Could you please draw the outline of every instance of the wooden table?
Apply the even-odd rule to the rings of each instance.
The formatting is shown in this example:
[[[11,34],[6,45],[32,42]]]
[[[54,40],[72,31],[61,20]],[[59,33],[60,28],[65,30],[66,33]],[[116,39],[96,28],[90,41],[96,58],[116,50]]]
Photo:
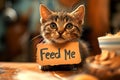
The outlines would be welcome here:
[[[49,71],[46,72],[42,71],[38,68],[38,64],[36,63],[14,63],[4,62],[0,62],[0,80],[14,80],[13,77],[14,76],[15,76],[22,71],[26,71],[24,75],[26,75],[27,70],[28,72],[32,72],[35,73],[40,74],[45,77],[48,77],[48,75],[49,73],[49,77],[53,78],[56,78],[54,79],[48,79],[51,80],[56,80],[57,79],[58,80],[62,80],[60,79],[65,78],[73,75],[79,72],[75,71],[53,71],[47,72]],[[46,75],[47,73],[47,76],[44,75]],[[32,80],[34,80],[33,78]]]
[[[18,62],[20,63],[12,62],[13,63],[5,62],[0,62],[0,67],[4,67],[13,68],[21,69],[30,70],[34,71],[41,72],[38,67],[38,64],[36,63],[24,63]]]
[[[105,72],[104,69],[99,70],[97,70],[98,71],[97,73],[95,72],[95,74],[93,74],[85,73],[85,71],[83,71],[87,68],[75,71],[41,71],[38,66],[40,66],[36,63],[14,63],[4,62],[0,62],[0,80],[99,80],[96,78],[103,78],[106,76],[102,75],[103,77],[101,77],[101,73],[102,73],[103,74],[103,73],[104,72],[105,75],[106,72],[109,72],[109,70],[105,70]],[[119,75],[116,76],[112,75],[112,72],[111,75],[107,73],[108,76],[103,80],[110,80],[111,77],[112,79],[113,80],[120,80],[120,74],[115,71],[118,71],[118,72],[120,71],[115,69],[114,73],[115,75],[115,72]],[[114,63],[114,64],[118,64],[119,63],[118,67],[119,65],[120,67],[120,57],[116,57]],[[83,78],[84,77],[84,79],[68,79],[72,77],[70,76],[77,76],[75,75],[79,75],[79,78]],[[93,73],[96,69],[93,70],[92,68],[91,70]],[[85,75],[85,76],[84,76],[81,77],[82,74],[85,74]],[[96,74],[97,74],[99,75],[95,77]],[[86,74],[88,75],[86,76],[87,75]]]

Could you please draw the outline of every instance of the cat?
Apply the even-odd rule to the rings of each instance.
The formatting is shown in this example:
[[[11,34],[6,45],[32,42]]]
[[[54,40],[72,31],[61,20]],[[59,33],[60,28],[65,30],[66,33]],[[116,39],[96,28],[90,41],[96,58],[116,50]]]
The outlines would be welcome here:
[[[41,25],[40,30],[42,31],[40,31],[45,43],[59,44],[63,44],[67,42],[75,41],[79,41],[79,46],[82,59],[82,61],[80,64],[66,65],[50,66],[43,66],[39,67],[42,68],[40,69],[45,71],[48,70],[75,70],[79,68],[84,61],[85,59],[88,55],[89,51],[87,46],[85,42],[81,40],[80,39],[82,32],[82,25],[84,22],[85,9],[84,5],[80,5],[78,8],[71,12],[62,12],[64,11],[58,12],[54,12],[50,10],[45,6],[42,4],[41,3],[39,10],[40,8],[40,17],[41,15],[40,21]]]

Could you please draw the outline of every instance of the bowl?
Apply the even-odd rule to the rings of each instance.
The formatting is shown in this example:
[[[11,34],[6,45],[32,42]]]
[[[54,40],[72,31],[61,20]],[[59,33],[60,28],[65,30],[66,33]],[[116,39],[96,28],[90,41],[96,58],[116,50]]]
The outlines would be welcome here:
[[[120,55],[120,36],[105,36],[101,37],[98,37],[99,47],[102,49],[100,50],[105,50],[114,51],[118,54]]]

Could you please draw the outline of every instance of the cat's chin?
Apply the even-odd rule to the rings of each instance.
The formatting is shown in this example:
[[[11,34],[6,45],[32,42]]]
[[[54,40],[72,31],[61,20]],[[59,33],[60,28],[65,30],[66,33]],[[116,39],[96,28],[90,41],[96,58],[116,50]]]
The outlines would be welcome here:
[[[61,39],[55,39],[57,40],[53,40],[53,42],[59,44],[66,43],[68,41]]]
[[[55,43],[62,44],[62,43],[66,43],[66,41],[55,41]]]

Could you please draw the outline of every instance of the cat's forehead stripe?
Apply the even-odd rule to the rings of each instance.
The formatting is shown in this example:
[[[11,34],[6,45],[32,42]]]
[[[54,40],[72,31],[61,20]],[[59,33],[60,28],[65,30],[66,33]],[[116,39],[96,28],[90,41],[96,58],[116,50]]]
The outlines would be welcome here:
[[[61,13],[59,13],[57,14],[51,15],[51,18],[50,19],[54,20],[52,21],[57,21],[59,19],[61,21],[67,21],[65,22],[73,20],[72,19],[72,17],[64,13],[65,14]]]

